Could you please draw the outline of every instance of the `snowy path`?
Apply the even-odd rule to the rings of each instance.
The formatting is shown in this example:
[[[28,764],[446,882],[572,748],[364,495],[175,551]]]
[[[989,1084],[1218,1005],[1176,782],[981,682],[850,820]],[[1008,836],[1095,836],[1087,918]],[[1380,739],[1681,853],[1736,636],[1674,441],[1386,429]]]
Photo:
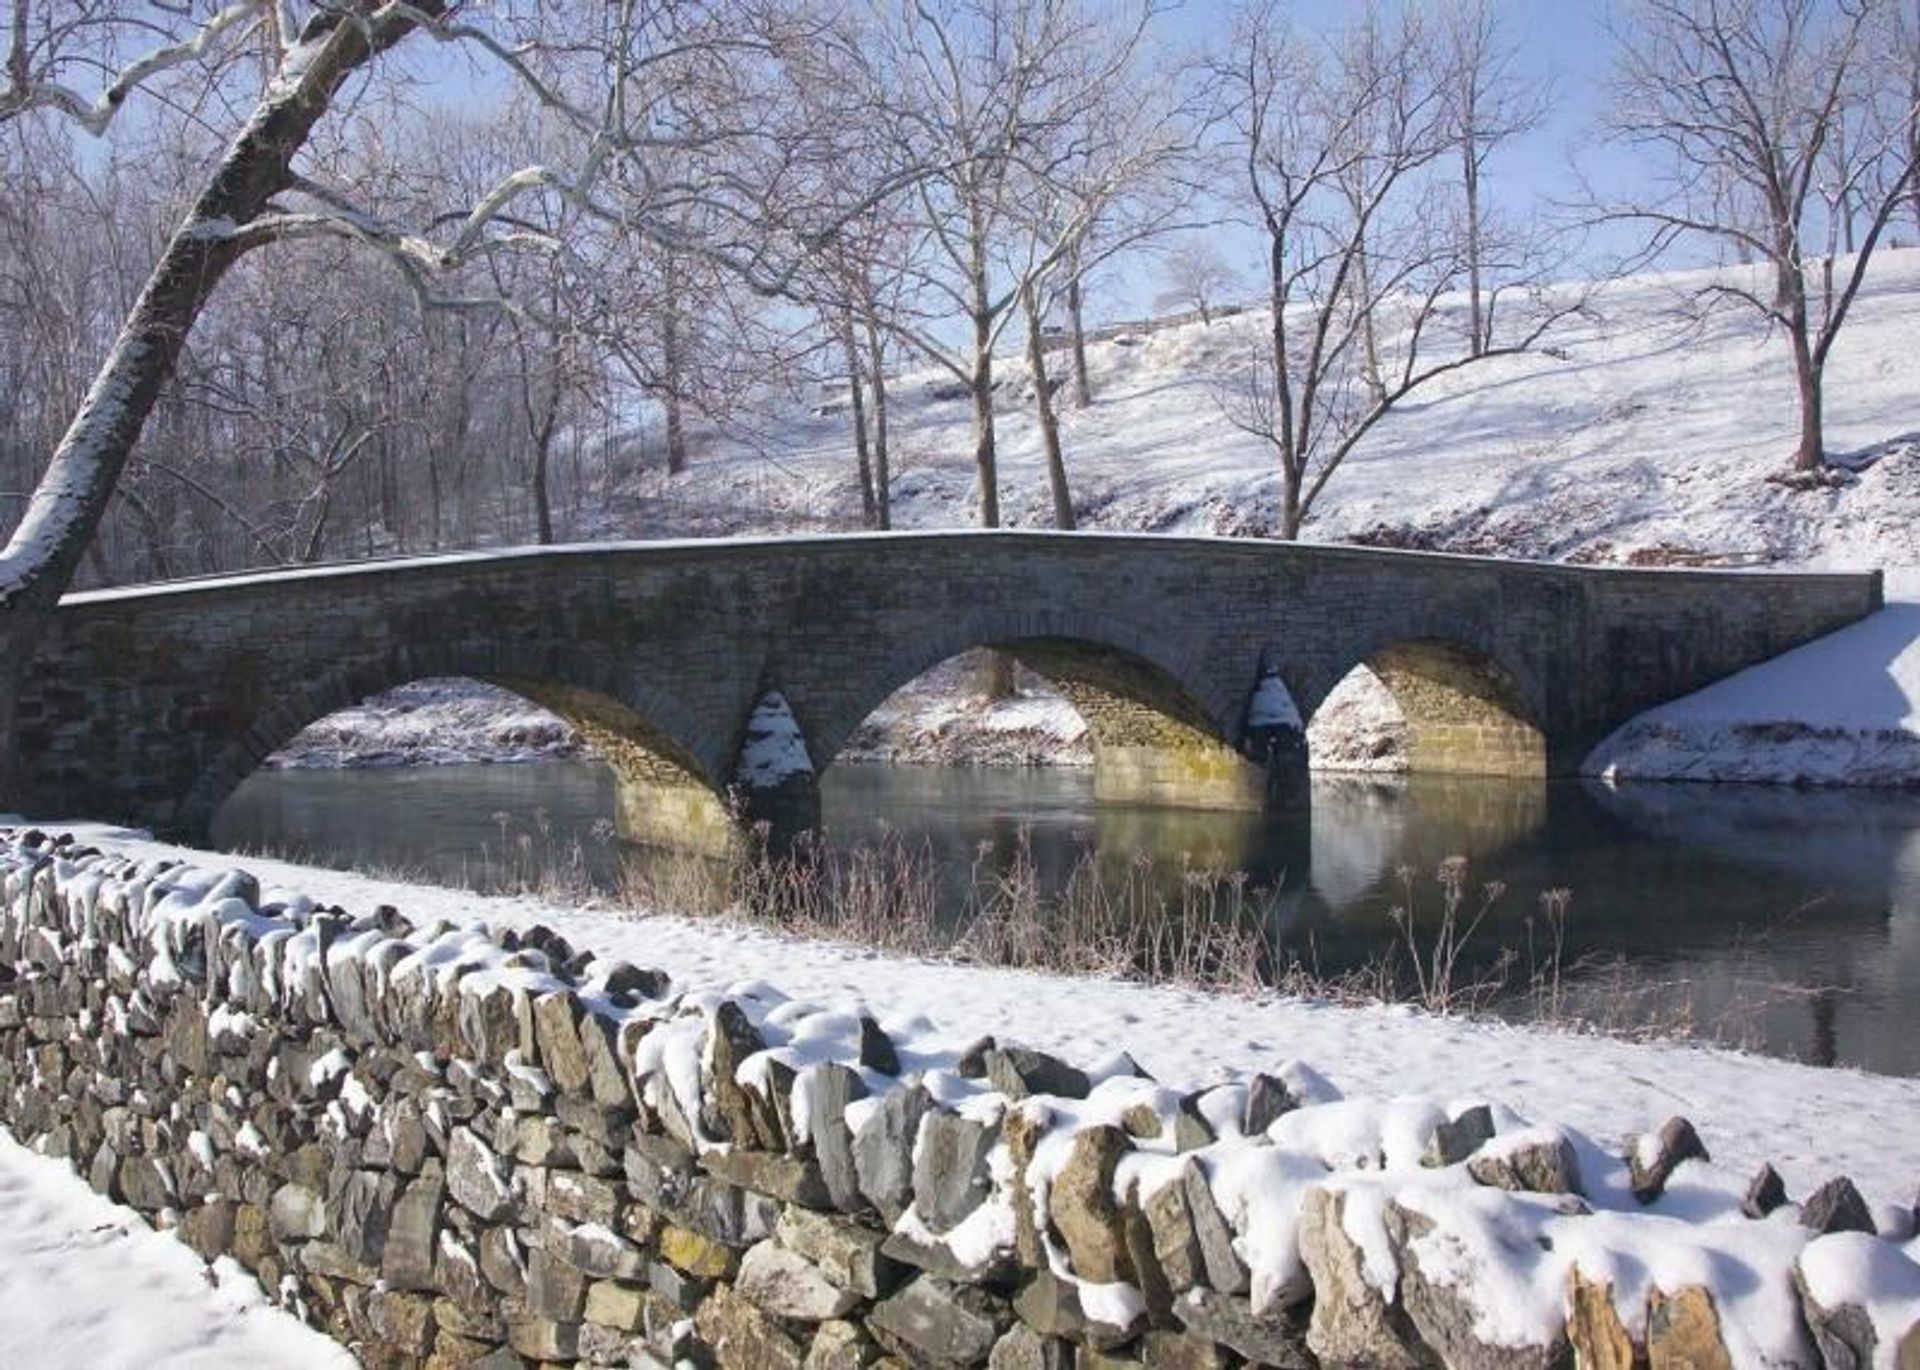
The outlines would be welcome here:
[[[217,1268],[213,1283],[199,1257],[172,1236],[150,1230],[137,1213],[99,1197],[62,1162],[38,1157],[0,1129],[0,1365],[59,1370],[218,1370],[238,1366],[351,1370],[357,1362],[329,1339],[266,1303],[254,1278],[229,1261]]]

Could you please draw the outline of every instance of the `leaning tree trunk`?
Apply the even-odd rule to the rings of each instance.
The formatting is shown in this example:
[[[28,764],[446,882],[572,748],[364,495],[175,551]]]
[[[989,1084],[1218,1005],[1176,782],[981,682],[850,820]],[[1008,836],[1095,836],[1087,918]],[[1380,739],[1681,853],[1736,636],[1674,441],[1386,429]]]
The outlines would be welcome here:
[[[17,786],[13,702],[36,636],[84,557],[126,463],[198,315],[230,268],[258,239],[236,240],[232,232],[253,223],[291,180],[290,165],[347,76],[416,27],[413,18],[370,17],[384,7],[375,0],[355,0],[338,12],[315,15],[292,51],[301,60],[283,63],[162,253],[31,498],[26,513],[0,557],[0,797]],[[413,12],[438,16],[448,0],[417,0]]]
[[[670,287],[661,325],[661,344],[664,385],[665,434],[667,469],[669,476],[681,474],[687,466],[687,455],[682,395],[685,369],[676,291]]]
[[[974,444],[974,459],[978,488],[978,515],[980,527],[999,528],[1000,520],[995,423],[993,409],[993,385],[990,319],[977,314],[974,321],[974,350],[969,384]]]
[[[1825,466],[1822,374],[1810,353],[1805,336],[1803,332],[1793,338],[1793,347],[1800,418],[1799,439],[1793,461],[1793,469],[1798,472],[1817,472]]]
[[[1470,134],[1462,143],[1462,168],[1465,196],[1466,257],[1468,270],[1469,350],[1471,357],[1480,358],[1486,350],[1489,339],[1484,317],[1481,209],[1479,186],[1479,149],[1476,139]],[[1469,109],[1469,128],[1473,115]]]
[[[975,350],[970,385],[972,399],[976,466],[980,490],[979,518],[982,528],[1000,527],[993,397],[992,355],[990,345],[990,324],[984,317],[975,316]],[[1015,691],[1012,657],[992,649],[983,652],[979,691],[988,701],[1013,698]]]
[[[534,436],[533,468],[531,482],[534,502],[537,540],[540,546],[552,545],[555,539],[550,488],[551,453],[557,425],[559,398],[556,392]]]
[[[1817,472],[1825,466],[1821,364],[1815,355],[1810,339],[1805,279],[1797,263],[1787,259],[1776,265],[1776,281],[1779,301],[1785,306],[1787,330],[1792,351],[1799,407],[1800,433],[1791,467],[1795,472],[1808,473]]]
[[[1092,400],[1083,317],[1083,303],[1082,288],[1076,259],[1067,284],[1066,303],[1071,344],[1074,385],[1075,407],[1079,409],[1090,408]]]
[[[1907,162],[1910,167],[1920,168],[1920,117],[1909,119],[1907,126]],[[1908,190],[1909,202],[1915,222],[1916,230],[1920,232],[1920,169],[1910,175]],[[1908,107],[1920,111],[1920,60],[1911,64],[1908,86]],[[1920,5],[1916,5],[1915,22],[1920,25]]]
[[[1302,506],[1305,459],[1297,444],[1288,351],[1285,238],[1279,230],[1270,228],[1268,256],[1269,301],[1271,310],[1269,345],[1271,349],[1273,398],[1268,427],[1280,457],[1282,489],[1280,539],[1296,541],[1306,513]]]
[[[1284,541],[1297,541],[1304,523],[1305,513],[1302,503],[1302,476],[1289,466],[1283,471],[1280,539]]]

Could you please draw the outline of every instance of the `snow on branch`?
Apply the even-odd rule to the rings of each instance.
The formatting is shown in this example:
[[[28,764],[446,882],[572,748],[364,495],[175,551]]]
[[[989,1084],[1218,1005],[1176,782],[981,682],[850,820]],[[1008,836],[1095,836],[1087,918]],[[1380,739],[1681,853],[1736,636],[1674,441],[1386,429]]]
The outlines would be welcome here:
[[[239,0],[214,14],[188,38],[166,43],[129,64],[92,100],[46,73],[35,77],[30,68],[32,52],[28,34],[28,6],[22,1],[15,4],[4,87],[0,89],[0,122],[39,107],[61,112],[93,137],[103,136],[131,93],[156,75],[194,60],[213,49],[224,36],[258,19],[267,8],[265,0]],[[56,28],[50,46],[78,30],[85,21],[82,15]],[[288,32],[283,6],[273,11],[283,33]]]

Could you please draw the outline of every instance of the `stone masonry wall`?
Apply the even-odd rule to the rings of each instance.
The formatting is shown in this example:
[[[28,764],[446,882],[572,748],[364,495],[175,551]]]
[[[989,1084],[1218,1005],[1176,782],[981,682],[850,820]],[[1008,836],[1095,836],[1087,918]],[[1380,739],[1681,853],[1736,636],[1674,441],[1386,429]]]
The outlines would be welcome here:
[[[944,1055],[863,1015],[788,1002],[767,986],[679,993],[660,972],[602,961],[553,932],[416,926],[387,906],[354,916],[298,898],[266,906],[250,876],[127,859],[35,833],[0,832],[0,1117],[14,1133],[210,1258],[232,1254],[281,1302],[376,1365],[683,1364],[731,1367],[1325,1365],[1515,1367],[1671,1365],[1914,1365],[1920,1328],[1850,1295],[1835,1270],[1878,1270],[1882,1291],[1913,1265],[1843,1179],[1792,1206],[1769,1170],[1756,1177],[1739,1212],[1687,1230],[1701,1270],[1735,1262],[1729,1302],[1704,1285],[1635,1286],[1676,1227],[1662,1190],[1683,1165],[1696,1215],[1711,1167],[1700,1139],[1679,1119],[1620,1161],[1565,1130],[1527,1126],[1505,1110],[1345,1100],[1303,1066],[1191,1094],[1159,1087],[1123,1057],[1090,1071],[990,1038]],[[1545,1298],[1492,1316],[1458,1251],[1503,1251],[1545,1282]],[[1587,1252],[1566,1270],[1547,1264],[1553,1250]]]

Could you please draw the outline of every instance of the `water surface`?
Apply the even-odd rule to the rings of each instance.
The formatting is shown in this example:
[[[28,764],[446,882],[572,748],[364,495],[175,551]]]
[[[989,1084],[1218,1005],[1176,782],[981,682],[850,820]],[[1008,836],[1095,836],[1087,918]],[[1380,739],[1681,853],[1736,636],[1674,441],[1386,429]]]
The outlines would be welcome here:
[[[1801,1060],[1920,1075],[1920,795],[1856,791],[1805,792],[1756,786],[1547,784],[1498,780],[1315,778],[1311,813],[1260,816],[1180,810],[1096,808],[1085,771],[835,766],[823,778],[822,817],[827,841],[844,846],[890,835],[932,853],[955,917],[979,882],[1024,863],[1053,891],[1090,849],[1105,868],[1146,858],[1176,897],[1182,870],[1217,867],[1246,873],[1283,953],[1329,976],[1371,963],[1405,940],[1392,911],[1410,906],[1421,947],[1430,949],[1445,895],[1434,873],[1448,857],[1466,857],[1461,918],[1480,911],[1489,881],[1504,886],[1462,951],[1457,979],[1472,980],[1509,956],[1508,989],[1493,1010],[1524,1018],[1551,985],[1559,989],[1554,1011],[1626,1030],[1682,1030]],[[633,856],[612,840],[612,777],[596,762],[397,769],[263,771],[248,780],[216,818],[215,841],[228,850],[271,850],[326,864],[378,869],[489,889],[535,882],[548,866],[574,867],[605,888]],[[1560,955],[1540,899],[1550,890],[1568,890]]]

